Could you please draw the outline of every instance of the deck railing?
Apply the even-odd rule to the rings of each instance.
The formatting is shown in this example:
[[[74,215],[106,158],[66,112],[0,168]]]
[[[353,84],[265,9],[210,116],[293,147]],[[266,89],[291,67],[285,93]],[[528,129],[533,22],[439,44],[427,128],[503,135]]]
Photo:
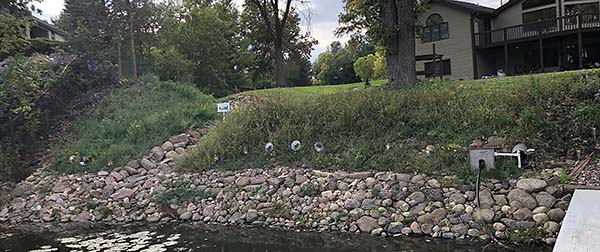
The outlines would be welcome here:
[[[567,32],[574,32],[581,29],[600,29],[600,13],[583,13],[575,15],[566,16],[529,23],[476,33],[474,34],[475,44],[476,47],[486,47],[500,45],[509,42],[524,40],[529,40],[541,37],[552,36]]]

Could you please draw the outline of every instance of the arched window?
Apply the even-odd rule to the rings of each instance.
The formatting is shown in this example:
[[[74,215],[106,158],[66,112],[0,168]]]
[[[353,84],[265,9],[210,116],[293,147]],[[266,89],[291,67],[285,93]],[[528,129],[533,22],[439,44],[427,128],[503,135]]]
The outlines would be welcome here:
[[[436,13],[429,16],[426,21],[426,25],[429,26],[435,25],[438,24],[443,23],[444,21],[441,15]]]
[[[449,29],[448,22],[445,22],[443,18],[440,14],[434,13],[429,16],[426,20],[425,25],[427,25],[423,28],[422,35],[422,39],[423,43],[436,41],[447,39],[449,38]]]

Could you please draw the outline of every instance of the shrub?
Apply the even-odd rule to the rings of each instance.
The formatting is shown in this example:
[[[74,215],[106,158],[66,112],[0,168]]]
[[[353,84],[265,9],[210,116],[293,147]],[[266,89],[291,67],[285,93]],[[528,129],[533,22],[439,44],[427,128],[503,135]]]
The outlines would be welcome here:
[[[18,164],[24,155],[32,152],[35,148],[28,146],[35,146],[35,141],[44,131],[45,116],[47,111],[43,105],[49,98],[59,75],[56,70],[57,66],[51,64],[47,58],[39,55],[30,58],[22,57],[17,57],[0,76],[0,181],[6,180],[25,175]]]
[[[522,142],[537,150],[535,158],[542,159],[573,155],[575,149],[587,145],[592,138],[591,126],[599,127],[600,121],[600,104],[594,100],[594,94],[600,86],[596,72],[585,79],[578,79],[574,73],[559,73],[488,80],[453,82],[435,82],[398,90],[366,90],[298,99],[270,97],[261,103],[253,104],[229,115],[224,122],[220,122],[181,165],[181,169],[196,170],[219,167],[229,169],[237,169],[268,164],[273,156],[279,164],[305,164],[313,168],[338,168],[350,170],[371,170],[418,171],[437,174],[454,174],[464,177],[471,175],[465,148],[472,140],[493,136],[504,137],[510,148],[517,143]],[[297,138],[305,146],[297,152],[290,151],[289,144]],[[317,141],[323,143],[325,150],[319,154],[310,147]],[[264,146],[268,141],[275,144],[274,153],[265,153]],[[242,155],[243,147],[247,147],[251,155]],[[219,156],[219,162],[215,162],[214,155]],[[431,145],[432,151],[424,150]]]
[[[28,54],[34,54],[36,53],[49,55],[50,54],[57,52],[64,47],[65,43],[59,41],[53,40],[46,38],[34,38],[30,40],[31,44],[29,49],[27,51]]]
[[[169,208],[170,204],[175,204],[179,205],[185,202],[193,202],[197,199],[202,199],[207,197],[207,194],[194,188],[190,187],[191,183],[187,181],[178,180],[168,189],[155,193],[152,197],[152,201],[156,203],[159,207],[164,208]]]

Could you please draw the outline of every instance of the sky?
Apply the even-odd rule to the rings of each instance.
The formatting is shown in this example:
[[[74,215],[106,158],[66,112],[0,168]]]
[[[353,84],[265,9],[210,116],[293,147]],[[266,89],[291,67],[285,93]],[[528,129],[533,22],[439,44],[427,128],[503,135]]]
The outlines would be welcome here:
[[[338,24],[338,16],[343,10],[343,0],[312,0],[310,3],[311,14],[310,29],[312,36],[319,41],[312,54],[312,60],[315,60],[319,53],[326,51],[328,45],[337,40],[343,42],[347,41],[348,37],[336,37],[334,31]],[[44,0],[40,3],[36,3],[35,5],[42,10],[42,14],[37,16],[42,19],[49,21],[54,18],[58,17],[64,7],[64,0]],[[498,7],[500,4],[500,0],[462,0],[465,1],[491,7]],[[236,2],[240,3],[244,0],[236,0]]]

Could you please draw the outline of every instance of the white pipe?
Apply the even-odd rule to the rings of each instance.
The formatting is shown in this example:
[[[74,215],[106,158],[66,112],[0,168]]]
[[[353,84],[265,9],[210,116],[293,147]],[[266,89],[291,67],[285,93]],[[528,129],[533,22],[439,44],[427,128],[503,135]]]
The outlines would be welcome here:
[[[498,153],[494,152],[495,157],[496,156],[513,157],[517,157],[518,163],[518,168],[521,169],[522,167],[521,161],[521,157],[520,153]]]

